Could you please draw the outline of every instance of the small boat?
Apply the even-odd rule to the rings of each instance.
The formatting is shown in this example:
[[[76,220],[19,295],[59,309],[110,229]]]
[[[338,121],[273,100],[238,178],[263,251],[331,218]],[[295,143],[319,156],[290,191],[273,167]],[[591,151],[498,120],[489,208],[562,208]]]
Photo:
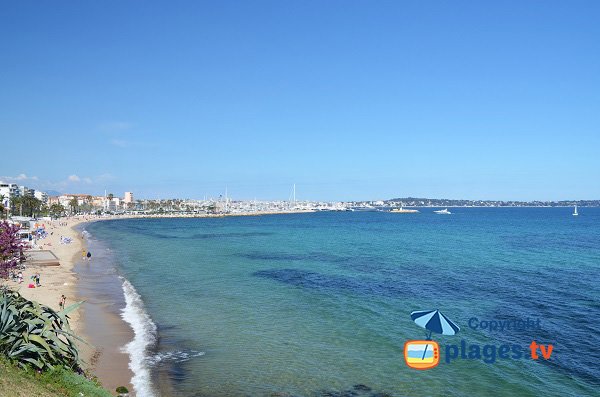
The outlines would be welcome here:
[[[451,212],[446,208],[442,210],[438,210],[434,211],[434,213],[439,214],[451,214]]]
[[[574,206],[574,211],[572,215],[574,216],[578,216],[577,205]]]
[[[405,209],[402,207],[398,208],[395,208],[390,211],[390,212],[395,213],[419,213],[419,210],[413,209]]]
[[[353,210],[356,211],[364,212],[373,211],[377,211],[377,208],[376,208],[372,206],[360,206],[356,207],[353,207]]]

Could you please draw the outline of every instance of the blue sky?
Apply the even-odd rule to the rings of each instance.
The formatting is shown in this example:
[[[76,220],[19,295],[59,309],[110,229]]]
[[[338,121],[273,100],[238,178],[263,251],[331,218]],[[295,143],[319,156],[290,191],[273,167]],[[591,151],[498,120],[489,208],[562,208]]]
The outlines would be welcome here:
[[[133,191],[138,198],[219,196],[227,186],[232,198],[287,199],[295,182],[299,199],[346,200],[416,196],[483,199],[600,199],[600,23],[600,1],[239,1],[187,2],[95,1],[45,2],[3,2],[0,12],[0,132],[1,140],[0,179],[56,191],[93,193]]]

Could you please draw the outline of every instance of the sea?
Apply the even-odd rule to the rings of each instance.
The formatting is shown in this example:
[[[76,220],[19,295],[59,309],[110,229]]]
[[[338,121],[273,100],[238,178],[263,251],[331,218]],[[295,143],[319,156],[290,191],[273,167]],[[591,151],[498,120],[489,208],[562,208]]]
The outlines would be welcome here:
[[[134,339],[125,346],[134,375],[132,382],[137,396],[302,396],[325,397],[443,396],[598,396],[600,373],[600,208],[579,208],[579,216],[572,216],[572,208],[450,208],[452,215],[439,215],[424,207],[418,215],[383,212],[329,212],[212,218],[130,219],[96,222],[84,226],[96,255],[92,265],[116,275],[117,287],[108,290],[122,306],[119,313],[135,332]],[[427,339],[428,331],[411,320],[411,311],[437,310],[461,328],[454,336],[432,332],[431,339],[439,344],[438,365],[425,371],[408,367],[404,358],[406,341]],[[531,357],[531,342],[544,346],[536,349],[538,359]]]

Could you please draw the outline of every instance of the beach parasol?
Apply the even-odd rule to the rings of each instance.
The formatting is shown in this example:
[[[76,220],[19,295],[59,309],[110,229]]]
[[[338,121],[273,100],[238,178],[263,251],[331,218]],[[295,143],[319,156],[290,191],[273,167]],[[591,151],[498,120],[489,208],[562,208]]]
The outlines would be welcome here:
[[[454,335],[460,331],[460,327],[448,318],[438,310],[411,311],[411,318],[416,324],[429,331],[427,338],[430,341],[432,332],[433,332],[445,335]],[[428,345],[426,345],[423,354],[424,359]]]

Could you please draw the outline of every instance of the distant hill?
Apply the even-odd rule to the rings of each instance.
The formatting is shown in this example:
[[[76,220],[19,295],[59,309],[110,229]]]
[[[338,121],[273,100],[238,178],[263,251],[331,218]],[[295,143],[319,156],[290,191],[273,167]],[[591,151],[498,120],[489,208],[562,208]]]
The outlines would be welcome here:
[[[430,207],[465,207],[474,206],[497,207],[522,207],[526,206],[545,207],[560,207],[577,205],[583,207],[600,207],[600,200],[572,200],[550,201],[513,201],[491,200],[475,200],[453,199],[443,199],[421,198],[406,197],[404,198],[395,198],[384,201],[389,205],[397,205],[401,204],[408,207],[419,207],[423,206]]]

